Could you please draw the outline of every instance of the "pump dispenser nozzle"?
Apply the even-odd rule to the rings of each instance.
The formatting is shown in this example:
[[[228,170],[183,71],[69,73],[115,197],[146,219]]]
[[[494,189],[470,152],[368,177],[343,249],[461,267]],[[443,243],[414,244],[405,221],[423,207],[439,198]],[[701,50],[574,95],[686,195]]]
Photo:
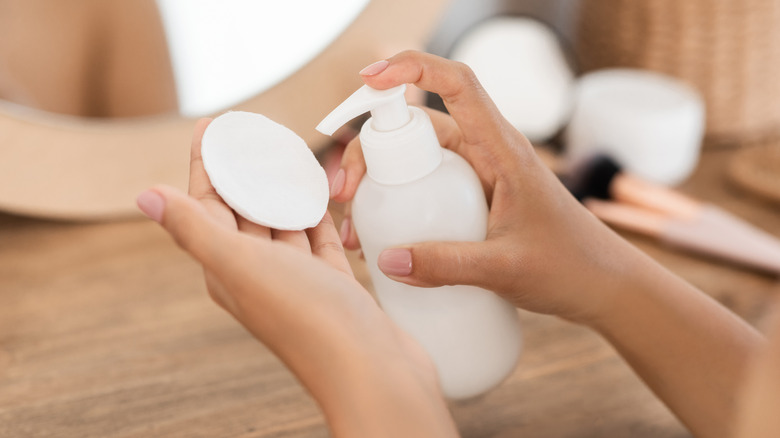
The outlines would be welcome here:
[[[364,85],[356,91],[329,114],[316,128],[320,132],[330,136],[340,127],[352,119],[366,112],[371,111],[373,128],[377,131],[384,132],[391,131],[401,128],[411,120],[404,94],[407,86],[403,84],[386,90],[377,90]]]
[[[370,110],[373,116],[361,128],[359,141],[368,174],[362,177],[354,194],[352,209],[353,224],[361,243],[378,300],[389,316],[428,352],[438,372],[440,386],[445,396],[457,399],[473,397],[497,385],[514,370],[521,347],[517,313],[513,306],[492,292],[469,286],[450,286],[422,290],[387,277],[378,267],[379,254],[386,248],[422,241],[480,241],[485,239],[488,223],[488,207],[480,179],[465,159],[440,145],[430,118],[422,108],[404,105],[403,86],[381,92],[363,86],[322,121],[316,129],[328,134],[359,114]]]
[[[350,120],[370,110],[372,116],[363,126],[360,133],[360,139],[368,175],[377,182],[384,184],[402,184],[422,177],[431,172],[440,164],[442,157],[441,148],[428,115],[419,108],[407,106],[404,95],[406,84],[385,90],[378,90],[365,86],[361,87],[330,113],[315,129],[329,136]]]

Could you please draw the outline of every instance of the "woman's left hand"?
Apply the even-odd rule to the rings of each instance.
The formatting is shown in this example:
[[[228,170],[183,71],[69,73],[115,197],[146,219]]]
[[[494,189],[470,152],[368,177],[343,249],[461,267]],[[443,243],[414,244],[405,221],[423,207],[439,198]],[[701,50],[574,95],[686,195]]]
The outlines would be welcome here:
[[[438,434],[455,431],[441,396],[435,369],[427,354],[385,315],[368,292],[355,280],[330,215],[326,214],[319,226],[303,231],[278,231],[249,222],[233,211],[214,190],[203,167],[200,149],[202,135],[211,120],[203,119],[197,125],[192,143],[189,196],[171,187],[159,186],[142,193],[137,200],[141,210],[164,227],[181,247],[203,265],[210,296],[279,357],[319,402],[335,436],[350,435],[359,427],[364,436],[405,436]],[[402,414],[413,420],[406,424],[387,425],[381,418]],[[436,415],[440,421],[430,421],[430,415]],[[364,410],[365,420],[359,419]]]

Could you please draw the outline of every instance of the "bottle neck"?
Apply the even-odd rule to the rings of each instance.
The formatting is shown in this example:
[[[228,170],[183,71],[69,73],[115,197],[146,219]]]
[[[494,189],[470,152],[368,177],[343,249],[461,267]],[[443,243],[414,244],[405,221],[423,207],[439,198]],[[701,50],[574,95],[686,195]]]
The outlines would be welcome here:
[[[400,128],[392,131],[378,131],[372,126],[373,118],[365,122],[360,133],[360,139],[369,177],[379,183],[390,185],[404,184],[421,178],[433,172],[439,165],[442,159],[442,151],[429,117],[422,109],[414,107],[409,107],[411,119],[407,124]]]

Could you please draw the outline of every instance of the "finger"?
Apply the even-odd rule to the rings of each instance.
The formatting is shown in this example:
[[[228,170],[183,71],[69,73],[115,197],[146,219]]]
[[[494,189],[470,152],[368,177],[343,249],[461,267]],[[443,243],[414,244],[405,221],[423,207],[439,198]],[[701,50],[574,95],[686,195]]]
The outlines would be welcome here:
[[[311,249],[306,232],[302,231],[295,231],[279,230],[273,229],[271,232],[271,236],[273,240],[280,241],[299,249],[310,255],[311,253]]]
[[[158,186],[141,194],[138,199],[138,205],[145,214],[162,225],[165,230],[169,232],[179,246],[190,254],[208,269],[221,271],[230,258],[231,248],[235,246],[230,243],[238,234],[222,224],[211,215],[203,204],[174,188],[166,186]]]
[[[205,131],[212,119],[208,118],[202,118],[197,121],[194,131],[191,146],[190,164],[189,185],[189,195],[202,202],[205,207],[213,217],[221,223],[235,227],[236,221],[231,209],[224,202],[213,187],[203,166],[201,151],[202,138]]]
[[[339,231],[340,239],[345,249],[354,250],[360,249],[360,244],[351,216],[351,204],[347,206]]]
[[[387,249],[380,253],[377,263],[380,270],[392,279],[415,286],[428,287],[434,287],[459,284],[483,286],[487,283],[484,277],[488,273],[485,246],[486,242],[427,242],[409,246]]]
[[[423,108],[430,118],[440,145],[457,153],[461,154],[461,134],[457,124],[449,114],[430,108]]]
[[[306,230],[311,248],[313,254],[319,257],[335,268],[350,275],[353,275],[351,268],[344,252],[338,232],[336,230],[334,222],[329,212],[326,213],[322,220],[316,227]]]
[[[213,120],[209,118],[201,118],[196,123],[192,138],[190,160],[189,194],[197,199],[201,199],[205,197],[214,197],[221,200],[212,185],[203,165],[201,150],[203,134],[210,123]]]
[[[465,141],[471,144],[479,144],[490,145],[496,143],[507,124],[493,102],[484,90],[473,72],[467,65],[429,54],[413,51],[404,51],[388,59],[387,67],[378,73],[371,75],[362,74],[362,79],[369,86],[379,89],[386,89],[406,83],[411,83],[424,90],[438,94],[459,127]]]
[[[254,223],[234,212],[237,224],[240,231],[250,235],[265,239],[270,239],[272,236],[271,229],[267,227]]]
[[[359,137],[355,137],[346,146],[342,157],[341,168],[334,179],[334,183],[331,192],[331,198],[337,202],[346,202],[352,199],[363,176],[366,172],[366,167],[360,142]]]

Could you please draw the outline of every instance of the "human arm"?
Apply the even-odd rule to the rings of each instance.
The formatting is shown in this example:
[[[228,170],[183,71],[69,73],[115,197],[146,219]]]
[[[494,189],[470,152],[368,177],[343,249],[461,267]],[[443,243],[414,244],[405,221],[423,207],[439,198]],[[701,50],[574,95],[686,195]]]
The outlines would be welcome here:
[[[536,312],[556,315],[593,328],[610,342],[657,395],[698,437],[726,437],[733,426],[736,396],[747,362],[763,344],[762,336],[726,309],[653,261],[602,224],[577,202],[535,155],[529,142],[502,117],[469,69],[463,65],[421,53],[405,52],[363,70],[364,83],[381,90],[407,82],[440,95],[452,117],[430,111],[440,142],[469,161],[479,175],[491,207],[485,242],[426,242],[385,250],[379,257],[379,268],[392,279],[417,286],[436,286],[448,284],[470,284],[493,290],[515,305]],[[350,201],[365,170],[357,140],[347,146],[342,165],[341,181],[332,188],[332,197],[339,202]],[[344,226],[342,236],[346,246],[354,248],[360,244],[350,226]]]
[[[777,410],[780,405],[780,299],[776,298],[773,307],[774,313],[770,314],[770,320],[768,326],[768,339],[770,344],[768,348],[761,352],[748,371],[746,382],[740,397],[738,421],[735,436],[737,438],[774,438],[780,436],[780,417]]]
[[[193,140],[190,175],[190,196],[164,185],[139,195],[139,207],[168,231],[179,245],[203,265],[208,291],[212,298],[281,359],[318,402],[334,437],[456,436],[457,432],[441,395],[435,370],[430,360],[417,344],[390,321],[367,292],[353,277],[329,214],[317,227],[304,231],[276,231],[254,224],[235,214],[221,199],[211,185],[202,165],[199,142],[209,121],[205,120],[198,123]]]

